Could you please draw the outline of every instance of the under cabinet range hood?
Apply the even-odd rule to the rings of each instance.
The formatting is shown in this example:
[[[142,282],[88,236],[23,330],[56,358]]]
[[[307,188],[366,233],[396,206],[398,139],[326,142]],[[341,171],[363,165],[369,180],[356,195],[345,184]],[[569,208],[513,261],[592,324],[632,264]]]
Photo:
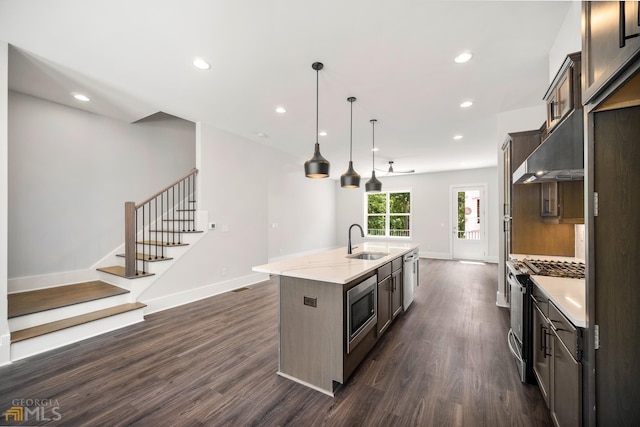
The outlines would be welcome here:
[[[584,148],[583,109],[578,109],[570,113],[536,149],[517,169],[513,175],[513,183],[517,184],[555,181],[584,180]]]

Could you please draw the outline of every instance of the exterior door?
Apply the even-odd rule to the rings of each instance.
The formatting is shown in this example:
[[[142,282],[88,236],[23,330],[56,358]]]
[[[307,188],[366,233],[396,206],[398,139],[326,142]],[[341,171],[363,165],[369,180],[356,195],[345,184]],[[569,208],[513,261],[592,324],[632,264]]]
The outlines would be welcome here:
[[[487,240],[486,233],[485,215],[486,193],[486,185],[463,186],[451,186],[452,214],[452,258],[456,259],[477,260],[484,260],[486,256],[486,244]]]

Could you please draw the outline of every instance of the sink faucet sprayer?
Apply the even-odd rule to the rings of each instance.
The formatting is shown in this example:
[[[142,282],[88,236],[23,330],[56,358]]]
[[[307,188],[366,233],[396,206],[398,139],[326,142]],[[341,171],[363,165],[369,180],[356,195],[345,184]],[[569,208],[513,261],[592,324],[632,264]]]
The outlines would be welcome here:
[[[352,254],[351,235],[351,229],[355,226],[359,228],[361,233],[361,237],[365,238],[364,233],[364,232],[362,228],[359,224],[353,224],[349,227],[348,240],[348,254]]]

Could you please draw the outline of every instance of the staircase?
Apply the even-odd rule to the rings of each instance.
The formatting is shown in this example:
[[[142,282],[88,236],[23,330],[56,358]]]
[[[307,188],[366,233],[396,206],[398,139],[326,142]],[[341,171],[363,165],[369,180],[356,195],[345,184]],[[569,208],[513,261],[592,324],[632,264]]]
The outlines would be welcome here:
[[[145,304],[138,301],[140,295],[177,261],[202,235],[202,231],[196,231],[195,181],[197,170],[195,169],[185,176],[141,203],[125,202],[125,235],[124,252],[106,258],[105,265],[96,269],[95,280],[24,292],[8,294],[8,318],[11,334],[11,361],[17,360],[143,321]]]

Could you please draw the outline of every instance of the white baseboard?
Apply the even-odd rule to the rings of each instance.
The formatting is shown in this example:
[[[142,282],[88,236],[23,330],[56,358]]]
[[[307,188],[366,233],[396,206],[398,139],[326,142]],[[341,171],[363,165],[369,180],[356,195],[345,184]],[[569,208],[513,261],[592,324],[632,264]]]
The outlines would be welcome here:
[[[98,272],[94,269],[72,271],[33,276],[28,276],[8,279],[7,282],[8,293],[14,293],[42,289],[69,284],[98,280]]]
[[[510,305],[509,302],[505,299],[505,295],[499,291],[497,291],[496,305],[500,307],[507,307],[507,309]]]
[[[452,258],[450,254],[449,253],[433,252],[426,252],[420,251],[419,253],[419,257],[422,258],[438,259],[445,260],[451,260]]]
[[[158,298],[147,300],[141,297],[140,301],[148,306],[144,309],[145,315],[165,310],[193,302],[223,293],[246,286],[252,285],[269,279],[269,275],[262,273],[256,273],[250,275],[233,279],[228,281],[215,283],[201,287],[180,292]]]
[[[6,365],[11,363],[10,340],[10,334],[6,334],[1,336],[0,337],[0,366]]]

